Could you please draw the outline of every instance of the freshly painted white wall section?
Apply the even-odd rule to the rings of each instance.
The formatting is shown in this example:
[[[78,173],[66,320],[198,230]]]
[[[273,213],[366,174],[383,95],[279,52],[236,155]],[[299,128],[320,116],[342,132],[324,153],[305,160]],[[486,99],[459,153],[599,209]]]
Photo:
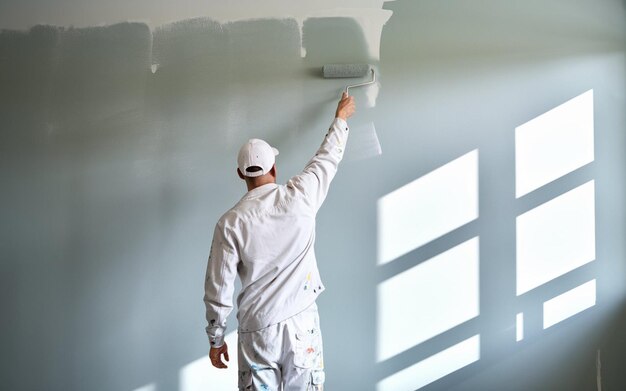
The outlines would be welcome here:
[[[358,5],[353,8],[344,8],[344,4],[341,8],[334,8],[330,7],[305,13],[306,16],[297,16],[296,19],[303,20],[309,17],[344,17],[354,19],[362,28],[368,48],[370,57],[376,59],[380,59],[380,43],[383,27],[392,15],[391,11],[381,9],[384,2],[375,2],[378,6],[367,7],[362,4]],[[368,99],[368,104],[373,105],[370,103],[376,99],[370,96]]]
[[[153,28],[181,20],[202,17],[209,18],[223,23],[242,20],[273,18],[294,18],[301,26],[308,17],[345,17],[352,18],[362,27],[371,58],[379,59],[380,41],[383,25],[391,18],[392,11],[382,9],[385,0],[352,0],[339,2],[335,0],[305,1],[273,0],[260,2],[255,0],[221,1],[202,1],[190,0],[170,1],[160,0],[155,2],[147,0],[95,2],[87,3],[76,0],[47,1],[39,0],[26,0],[13,3],[0,2],[0,28],[25,29],[37,24],[46,24],[81,27],[111,24],[128,21],[144,22]]]
[[[595,199],[594,180],[589,182],[547,202],[517,217],[517,296],[548,282],[595,259]]]
[[[478,214],[478,150],[474,150],[380,198],[378,202],[378,264],[387,263],[477,218]]]
[[[105,3],[95,2],[86,3],[80,0],[57,0],[53,2],[45,0],[21,0],[17,2],[9,2],[3,1],[0,5],[0,27],[23,29],[38,23],[43,23],[81,27],[114,23],[131,20],[145,22],[153,26],[164,24],[179,20],[197,17],[208,17],[221,21],[283,17],[293,17],[313,15],[318,16],[328,13],[336,13],[335,9],[381,9],[385,1],[379,0],[352,0],[344,1],[330,0],[308,1],[268,0],[261,2],[256,0],[214,1],[180,0],[176,1],[160,0],[136,0],[132,1],[112,0]]]
[[[378,288],[378,360],[383,361],[444,332],[479,315],[479,239],[476,237],[381,283]]]

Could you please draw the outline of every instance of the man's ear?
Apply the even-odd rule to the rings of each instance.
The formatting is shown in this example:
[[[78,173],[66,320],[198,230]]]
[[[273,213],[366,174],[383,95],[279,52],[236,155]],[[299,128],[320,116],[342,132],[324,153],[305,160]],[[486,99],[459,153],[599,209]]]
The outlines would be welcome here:
[[[270,173],[274,178],[275,180],[277,176],[276,171],[276,165],[274,164],[270,171]]]
[[[240,178],[244,180],[245,180],[245,177],[244,176],[239,169],[238,167],[237,169],[237,173],[239,177]]]

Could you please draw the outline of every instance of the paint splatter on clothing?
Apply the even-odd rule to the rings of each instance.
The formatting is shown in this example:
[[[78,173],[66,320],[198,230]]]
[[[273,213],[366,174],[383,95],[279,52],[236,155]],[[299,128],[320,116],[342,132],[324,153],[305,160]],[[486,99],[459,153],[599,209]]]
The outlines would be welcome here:
[[[319,317],[315,303],[304,311],[284,321],[261,330],[253,332],[240,332],[238,345],[239,363],[239,390],[288,391],[321,391],[325,378],[323,359],[322,336],[320,330]]]

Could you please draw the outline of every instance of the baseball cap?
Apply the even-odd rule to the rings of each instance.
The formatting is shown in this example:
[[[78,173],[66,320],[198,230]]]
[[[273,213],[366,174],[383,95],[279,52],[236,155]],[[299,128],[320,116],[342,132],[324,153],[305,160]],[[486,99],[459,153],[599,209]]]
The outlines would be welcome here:
[[[238,167],[242,174],[249,177],[255,177],[267,174],[273,166],[275,162],[275,156],[279,154],[279,152],[276,148],[272,147],[266,142],[260,139],[249,139],[240,149],[238,155]],[[249,170],[253,167],[260,167],[260,170]]]

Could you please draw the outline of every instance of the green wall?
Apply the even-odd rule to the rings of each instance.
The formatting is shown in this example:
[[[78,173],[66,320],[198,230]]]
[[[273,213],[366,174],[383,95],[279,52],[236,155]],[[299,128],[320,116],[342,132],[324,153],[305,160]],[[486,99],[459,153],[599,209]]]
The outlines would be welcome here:
[[[319,300],[325,344],[328,390],[375,390],[377,382],[472,334],[481,334],[480,360],[423,388],[429,390],[591,390],[596,386],[596,354],[601,350],[603,387],[610,390],[626,388],[622,365],[625,358],[626,200],[625,149],[626,21],[623,1],[506,1],[455,2],[398,0],[384,5],[393,12],[381,35],[380,59],[372,58],[360,24],[349,18],[308,18],[301,28],[293,18],[250,20],[221,24],[206,18],[185,20],[152,29],[142,22],[83,28],[37,26],[25,31],[0,31],[0,258],[1,352],[0,388],[10,390],[132,390],[153,382],[158,390],[180,390],[180,369],[206,355],[208,346],[204,332],[203,279],[214,223],[244,194],[245,186],[235,175],[237,148],[250,137],[262,137],[281,150],[277,163],[279,183],[298,173],[317,148],[333,116],[343,81],[323,80],[319,70],[324,63],[369,62],[377,68],[381,88],[374,107],[367,107],[365,91],[354,91],[359,109],[352,121],[352,143],[318,218],[316,253],[327,291]],[[480,316],[383,362],[377,362],[378,285],[475,235],[480,237]],[[475,149],[479,155],[479,218],[385,265],[377,265],[377,202],[381,197]],[[516,216],[590,180],[595,180],[596,260],[527,295],[515,296]],[[515,198],[515,128],[592,88],[594,92],[595,160],[521,199]],[[541,303],[593,277],[597,282],[597,305],[545,331],[541,326]],[[524,311],[527,320],[525,340],[515,342],[515,314]],[[379,156],[371,145],[374,127],[383,152]],[[411,298],[404,297],[396,304],[410,306]]]

